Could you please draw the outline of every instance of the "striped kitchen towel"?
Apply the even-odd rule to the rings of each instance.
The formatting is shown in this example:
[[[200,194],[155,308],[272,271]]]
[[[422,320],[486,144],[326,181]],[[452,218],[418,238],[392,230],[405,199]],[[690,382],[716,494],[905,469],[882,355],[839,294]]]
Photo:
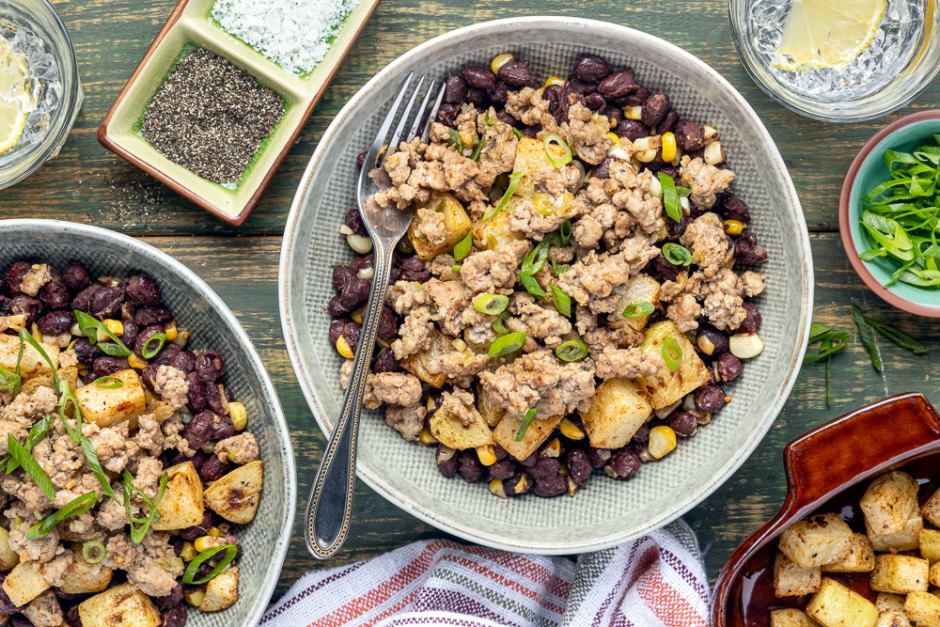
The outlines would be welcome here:
[[[444,540],[418,542],[372,559],[326,571],[317,571],[303,576],[261,620],[259,626],[270,627],[707,627],[709,588],[694,532],[681,520],[642,538],[614,548],[581,555],[576,563],[565,558],[522,555]]]

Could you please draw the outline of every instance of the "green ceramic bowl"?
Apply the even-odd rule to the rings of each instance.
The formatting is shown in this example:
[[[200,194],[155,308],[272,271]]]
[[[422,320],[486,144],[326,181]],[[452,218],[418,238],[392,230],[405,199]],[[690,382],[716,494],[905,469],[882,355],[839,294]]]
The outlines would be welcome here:
[[[876,186],[892,178],[883,160],[884,151],[891,149],[908,153],[917,145],[929,140],[934,133],[940,133],[940,110],[931,110],[905,116],[884,128],[869,140],[854,160],[846,176],[840,197],[839,220],[842,241],[850,262],[863,281],[879,296],[889,303],[905,311],[927,317],[940,317],[940,289],[916,287],[905,283],[896,282],[889,287],[884,287],[898,267],[897,261],[886,258],[877,258],[871,261],[862,261],[858,255],[872,248],[867,235],[860,223],[862,207],[861,198]]]

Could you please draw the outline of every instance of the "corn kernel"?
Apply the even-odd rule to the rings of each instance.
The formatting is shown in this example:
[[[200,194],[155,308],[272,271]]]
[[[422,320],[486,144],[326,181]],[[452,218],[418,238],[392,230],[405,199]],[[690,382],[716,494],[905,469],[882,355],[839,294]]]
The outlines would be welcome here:
[[[243,403],[239,402],[233,402],[228,404],[229,410],[229,417],[233,420],[235,431],[241,431],[245,429],[247,424],[247,412]]]
[[[660,459],[675,449],[677,442],[676,435],[673,429],[667,426],[664,425],[652,428],[649,435],[649,442],[648,449],[650,454],[656,459]]]
[[[520,477],[518,481],[515,485],[513,489],[514,494],[523,494],[527,492],[530,486],[529,481],[527,475],[523,473]]]
[[[346,340],[341,336],[337,341],[336,348],[340,355],[348,359],[354,358],[355,356],[351,348]]]
[[[136,356],[136,354],[133,354],[128,357],[128,363],[132,369],[141,370],[146,369],[148,362]]]
[[[725,154],[722,148],[720,141],[714,141],[714,142],[706,145],[704,150],[703,157],[706,164],[713,165],[718,165],[725,162]]]
[[[560,441],[558,438],[554,438],[540,451],[539,456],[542,457],[556,458],[560,456]]]
[[[168,341],[174,341],[178,336],[178,329],[175,320],[172,320],[165,324],[165,334]]]
[[[422,443],[427,446],[434,446],[440,442],[434,436],[428,428],[424,428],[421,433],[419,438]]]
[[[115,335],[122,336],[124,332],[123,324],[121,321],[112,319],[106,319],[101,323],[106,327]]]
[[[675,160],[677,156],[677,145],[674,133],[669,132],[662,135],[662,159],[666,162],[671,162]]]
[[[159,398],[150,390],[146,387],[144,391],[145,395],[145,402],[148,407]]]
[[[586,437],[584,433],[577,425],[567,418],[564,418],[560,424],[560,430],[563,435],[569,439],[574,440],[580,440]]]
[[[42,342],[42,335],[38,329],[38,324],[34,322],[31,326],[31,334],[37,342]]]
[[[210,549],[222,546],[227,543],[226,540],[220,537],[210,536],[208,535],[197,538],[194,543],[194,547],[197,552],[202,553]]]
[[[188,587],[184,593],[185,600],[191,605],[195,607],[199,607],[205,598],[206,592],[200,588],[192,587]]]
[[[198,553],[191,542],[184,542],[183,548],[180,556],[184,561],[188,562],[194,560]]]
[[[704,140],[704,144],[707,145],[716,141],[721,137],[718,131],[712,127],[706,125],[703,128]]]
[[[504,485],[502,481],[498,479],[494,479],[489,482],[488,487],[489,491],[494,495],[501,499],[507,499],[508,497],[505,491]]]
[[[181,348],[185,348],[187,342],[191,334],[185,329],[178,329],[178,334],[176,338],[172,341],[176,344]]]
[[[566,81],[558,77],[551,77],[547,78],[544,84],[546,88],[550,86],[555,85],[563,87]]]
[[[364,307],[358,309],[351,313],[351,317],[353,321],[359,324],[363,324],[363,319]]]
[[[725,233],[729,235],[736,236],[740,235],[744,229],[744,223],[738,220],[723,220],[724,229]]]
[[[491,445],[487,445],[476,448],[477,455],[480,462],[483,466],[490,466],[496,463],[495,447]]]
[[[209,529],[207,533],[209,536],[216,537],[220,537],[222,534],[221,530],[217,527],[214,526]]]
[[[608,132],[607,134],[606,132],[606,137],[615,143],[616,146],[622,146],[622,144],[620,138],[616,133],[612,132]]]
[[[656,157],[657,151],[655,150],[645,150],[636,154],[635,157],[641,164],[649,163],[653,161]]]
[[[642,116],[642,106],[628,106],[623,109],[623,114],[627,119],[636,120],[641,120]]]
[[[491,69],[494,73],[498,75],[499,71],[502,67],[508,63],[513,61],[514,59],[513,55],[509,53],[504,53],[496,56],[492,61],[491,65]]]
[[[229,462],[235,462],[240,451],[240,447],[234,447],[227,453],[227,458]]]

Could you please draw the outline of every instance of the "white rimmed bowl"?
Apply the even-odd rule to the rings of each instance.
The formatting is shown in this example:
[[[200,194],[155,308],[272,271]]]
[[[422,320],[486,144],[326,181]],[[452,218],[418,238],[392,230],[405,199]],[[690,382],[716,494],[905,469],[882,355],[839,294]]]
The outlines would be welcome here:
[[[164,305],[172,310],[180,326],[192,331],[187,350],[213,348],[225,358],[226,368],[223,382],[245,406],[248,414],[248,429],[257,438],[264,463],[264,487],[256,517],[247,525],[236,525],[233,530],[244,550],[238,561],[240,601],[227,610],[204,614],[191,608],[187,625],[191,627],[255,627],[273,594],[290,541],[296,495],[296,475],[290,435],[275,389],[259,355],[238,320],[221,299],[201,278],[175,259],[151,246],[127,236],[101,228],[54,220],[1,220],[0,225],[0,268],[4,271],[17,260],[51,264],[60,272],[73,262],[81,261],[93,276],[125,276],[134,271],[144,271],[155,279],[162,291]]]
[[[713,69],[686,52],[658,38],[625,27],[584,19],[536,17],[488,22],[447,33],[409,51],[373,78],[342,110],[322,138],[302,180],[287,222],[280,263],[279,292],[282,325],[290,357],[312,412],[325,433],[329,432],[343,402],[338,373],[343,360],[329,344],[327,303],[332,296],[331,265],[348,262],[353,254],[338,231],[347,210],[356,206],[356,156],[368,147],[403,78],[409,71],[441,78],[470,64],[487,65],[496,53],[511,52],[544,76],[567,76],[578,56],[595,53],[618,69],[633,66],[639,85],[666,92],[679,114],[720,129],[729,165],[738,174],[734,192],[750,205],[754,228],[771,258],[761,269],[767,276],[767,290],[755,301],[764,318],[760,332],[767,349],[747,365],[743,377],[728,387],[735,400],[708,426],[659,463],[645,465],[633,479],[623,483],[597,476],[574,498],[542,499],[533,495],[505,501],[488,494],[484,484],[468,485],[459,479],[446,479],[436,470],[432,451],[420,444],[408,443],[383,423],[380,412],[365,412],[360,434],[357,475],[387,499],[426,522],[469,541],[519,552],[559,554],[597,550],[637,537],[670,522],[702,501],[732,475],[758,444],[781,409],[796,379],[808,336],[813,290],[812,264],[807,231],[797,194],[771,137],[744,98]]]

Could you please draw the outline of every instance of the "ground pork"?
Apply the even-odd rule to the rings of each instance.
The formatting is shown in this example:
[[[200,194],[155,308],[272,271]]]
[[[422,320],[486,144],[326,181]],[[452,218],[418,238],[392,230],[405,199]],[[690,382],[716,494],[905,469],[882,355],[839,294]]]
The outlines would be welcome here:
[[[554,214],[544,215],[535,210],[533,198],[527,197],[515,197],[513,211],[509,219],[510,228],[514,231],[522,233],[535,240],[541,240],[546,233],[556,231],[568,217]]]
[[[165,438],[161,428],[161,424],[153,413],[148,413],[139,417],[138,422],[138,430],[134,440],[140,450],[154,457],[159,456],[165,449]]]
[[[551,305],[542,306],[533,296],[526,292],[517,292],[512,296],[509,306],[509,310],[515,317],[510,318],[506,324],[512,332],[525,332],[532,338],[543,340],[546,346],[553,347],[558,346],[562,341],[561,337],[572,332],[572,326],[569,320],[563,316]]]
[[[667,317],[675,322],[678,331],[684,333],[698,328],[699,325],[697,321],[698,317],[702,314],[702,308],[692,294],[685,294],[678,297],[667,309]]]
[[[171,366],[161,365],[158,369],[154,381],[154,391],[161,396],[163,401],[167,403],[174,411],[183,407],[188,401],[189,384],[186,380],[186,373]]]
[[[363,404],[370,409],[376,409],[381,405],[381,401],[377,399],[373,391],[372,380],[368,376],[365,383],[365,389],[363,393]],[[354,363],[354,359],[347,359],[341,367],[340,376],[340,381],[341,387],[345,390],[348,386],[352,373]]]
[[[217,443],[213,453],[223,462],[231,462],[241,465],[250,463],[254,461],[258,460],[260,453],[259,446],[255,436],[248,432],[244,432],[234,436],[223,440]]]
[[[29,512],[41,512],[52,507],[52,504],[43,492],[29,476],[21,468],[13,473],[3,476],[0,480],[0,489],[11,496],[22,501]]]
[[[90,440],[102,466],[108,471],[116,473],[123,471],[131,458],[137,454],[139,448],[135,441],[129,437],[127,420],[110,427],[101,428],[94,424],[84,423],[82,429],[83,435]]]
[[[22,561],[33,561],[43,564],[51,561],[56,557],[60,539],[58,530],[54,528],[48,535],[34,540],[26,540],[26,534],[29,528],[38,522],[35,517],[23,518],[23,523],[17,528],[11,528],[9,532],[9,548],[19,554]]]
[[[612,139],[607,136],[609,128],[608,117],[601,115],[597,115],[578,101],[577,94],[569,94],[569,101],[570,105],[568,112],[569,119],[567,136],[566,138],[574,153],[581,159],[593,165],[601,163],[606,157],[611,148],[615,145]]]
[[[613,226],[619,210],[613,205],[604,203],[594,208],[590,214],[583,217],[574,225],[573,232],[574,241],[583,248],[594,248],[603,236],[605,232]]]
[[[122,528],[128,524],[128,519],[125,506],[110,498],[106,498],[99,508],[97,523],[106,529],[114,531]],[[123,488],[120,486],[116,487],[117,491]]]
[[[580,337],[584,341],[592,357],[599,355],[607,348],[620,349],[638,347],[642,342],[644,335],[625,325],[619,328],[599,327],[588,331]]]
[[[764,289],[765,277],[758,273],[751,271],[745,271],[739,278],[737,286],[739,296],[755,297],[760,294]]]
[[[573,195],[580,187],[581,178],[580,171],[570,165],[560,169],[549,166],[537,169],[528,174],[527,181],[533,185],[535,195],[539,193],[540,203],[548,203],[539,207],[541,211],[536,208],[534,198],[526,197],[516,197],[509,223],[511,230],[523,233],[536,240],[541,240],[546,233],[556,231],[565,220],[574,219],[589,212],[591,207],[582,199]]]
[[[427,366],[428,373],[432,375],[445,373],[454,385],[460,387],[468,387],[473,376],[489,366],[491,359],[487,354],[476,354],[469,350],[463,351],[455,351],[449,352],[430,362]]]
[[[594,378],[594,363],[590,358],[568,363],[558,360],[550,350],[545,349],[524,355],[510,364],[502,366],[494,372],[483,371],[479,375],[479,381],[493,403],[515,414],[522,415],[531,407],[537,407],[537,419],[569,413],[577,409],[586,410],[595,391]]]
[[[476,421],[478,414],[475,407],[474,395],[466,390],[456,389],[451,392],[442,392],[442,407],[453,416],[465,427]]]
[[[56,509],[60,509],[68,504],[75,499],[87,493],[92,492],[98,494],[99,498],[103,495],[103,490],[99,482],[86,462],[80,471],[76,473],[74,484],[70,481],[71,488],[57,490],[53,504]]]
[[[41,466],[57,489],[68,489],[75,486],[75,473],[83,467],[84,457],[79,445],[75,444],[68,435],[52,436],[51,434],[35,445],[31,452],[33,456]]]
[[[514,240],[510,243],[499,247],[495,250],[488,250],[473,253],[463,260],[460,275],[461,280],[475,293],[500,293],[507,294],[512,293],[512,288],[516,278],[516,271],[519,264],[528,253],[531,247],[528,241],[522,240]]]
[[[419,208],[417,212],[417,220],[415,228],[415,235],[418,237],[424,236],[428,243],[439,246],[445,243],[447,239],[448,233],[443,214],[438,212],[433,209]]]
[[[23,615],[31,622],[34,627],[58,627],[64,624],[64,616],[55,593],[51,590],[47,590],[41,594],[28,604],[22,611]]]
[[[714,276],[723,264],[728,250],[728,244],[721,220],[716,214],[709,212],[694,220],[681,237],[681,244],[691,247],[693,260],[700,266],[705,276],[709,278]]]
[[[62,540],[69,541],[84,541],[95,540],[100,541],[107,538],[107,534],[97,525],[95,515],[91,513],[86,513],[71,517],[64,524],[59,526],[59,530]]]
[[[431,296],[419,282],[399,281],[388,289],[386,300],[386,304],[393,308],[398,315],[405,315],[418,307],[428,307],[433,304],[433,300]]]
[[[717,195],[727,191],[735,178],[735,173],[730,170],[721,170],[714,166],[706,164],[702,158],[691,159],[687,156],[683,156],[681,162],[680,172],[682,180],[691,190],[690,201],[701,209],[709,209],[714,206],[717,200]]]
[[[379,401],[405,407],[412,407],[420,403],[422,392],[420,380],[415,375],[391,372],[389,373],[370,374],[368,380],[375,396]]]
[[[25,420],[31,423],[38,417],[51,413],[56,407],[58,400],[52,388],[43,386],[38,388],[31,394],[21,393],[8,405],[0,411],[0,420],[18,422]]]
[[[595,313],[609,313],[617,308],[622,294],[630,277],[644,267],[649,260],[659,254],[658,249],[649,245],[645,238],[638,237],[624,241],[625,249],[616,255],[598,254],[593,250],[562,274],[558,283],[560,288],[581,305],[586,305]]]
[[[414,310],[406,316],[404,321],[399,330],[400,339],[396,339],[391,345],[396,358],[400,360],[430,347],[431,341],[431,334],[434,329],[434,324],[431,319],[431,312],[426,308],[422,307]]]
[[[385,418],[386,423],[401,434],[406,441],[414,441],[418,440],[423,429],[424,425],[424,419],[427,414],[427,409],[420,405],[411,408],[407,408],[395,405],[390,405],[386,407]]]
[[[480,172],[475,179],[475,183],[483,188],[488,188],[493,185],[497,176],[513,169],[518,145],[518,141],[511,127],[496,118],[495,110],[491,107],[488,118],[492,122],[497,122],[491,126],[486,126],[482,119],[482,115],[478,118],[484,129],[483,144],[478,161]]]
[[[746,311],[743,306],[743,301],[737,290],[738,279],[734,272],[727,268],[722,268],[713,280],[704,283],[701,288],[701,292],[704,297],[704,311],[711,324],[720,330],[732,330],[738,328],[747,316]]]
[[[439,324],[443,332],[454,337],[458,337],[463,329],[473,323],[476,318],[483,315],[472,308],[472,292],[463,282],[451,281],[442,282],[433,279],[422,286],[430,296],[440,316]]]
[[[133,481],[133,485],[153,499],[155,498],[158,492],[160,478],[163,473],[163,466],[159,459],[151,457],[142,457],[139,461]],[[140,497],[135,493],[136,498]]]
[[[452,268],[456,265],[456,261],[452,255],[448,253],[442,253],[437,256],[426,264],[427,269],[436,277],[442,281],[460,280],[460,273],[454,273]]]
[[[188,441],[182,436],[186,425],[182,422],[182,418],[179,414],[175,414],[161,424],[161,428],[164,435],[164,450],[175,449],[184,454],[188,454],[191,450]]]
[[[50,561],[42,565],[41,573],[46,582],[51,586],[61,587],[64,584],[65,576],[69,568],[74,561],[74,555],[71,550],[60,547],[57,555]]]
[[[596,357],[596,374],[600,379],[621,378],[631,379],[640,376],[651,376],[657,373],[665,364],[663,357],[656,352],[646,353],[641,348],[619,349],[607,347]]]
[[[662,213],[662,202],[649,192],[652,181],[653,174],[647,170],[638,174],[632,165],[624,161],[617,159],[612,161],[609,170],[609,179],[618,183],[619,187],[611,196],[611,203],[619,209],[625,210],[633,220],[624,223],[624,227],[617,229],[624,232],[618,235],[622,237],[626,234],[625,229],[636,223],[643,233],[648,235],[658,232],[663,224]]]
[[[597,328],[597,314],[593,312],[586,306],[578,304],[576,307],[575,315],[577,332],[582,336],[592,330]]]
[[[375,194],[371,200],[381,208],[393,207],[404,210],[413,201],[426,202],[430,195],[429,184],[433,177],[429,175],[427,165],[422,159],[427,147],[418,137],[409,142],[403,142],[385,158],[382,169],[372,169],[369,174],[382,191]]]
[[[541,90],[537,90],[530,87],[525,87],[521,90],[508,92],[508,98],[504,110],[527,126],[535,126],[541,124],[544,117],[549,115],[549,107],[550,103],[547,99],[543,99]]]
[[[61,369],[65,369],[79,366],[77,356],[73,349],[60,351],[60,352],[57,358],[58,367]]]
[[[126,571],[129,583],[151,597],[168,596],[176,585],[176,579],[182,572],[182,568],[171,568],[176,556],[173,547],[167,544],[169,534],[150,531],[141,544],[134,544],[127,535],[121,534],[112,536],[107,543],[105,557],[101,563],[108,567]],[[159,561],[162,566],[156,566],[155,561]]]
[[[19,288],[25,294],[32,297],[36,296],[41,288],[52,279],[51,273],[49,267],[45,264],[34,264],[26,273],[22,275]]]

